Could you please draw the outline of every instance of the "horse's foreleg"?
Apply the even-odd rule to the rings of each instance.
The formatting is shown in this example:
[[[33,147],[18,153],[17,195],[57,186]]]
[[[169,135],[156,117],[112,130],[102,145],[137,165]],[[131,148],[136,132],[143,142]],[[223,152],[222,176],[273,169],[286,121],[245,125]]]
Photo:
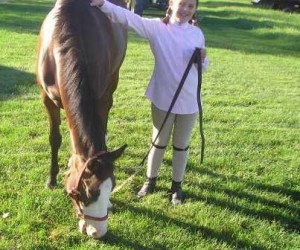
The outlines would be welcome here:
[[[51,99],[47,96],[45,92],[43,92],[42,95],[43,102],[45,106],[48,113],[49,122],[50,128],[49,140],[51,148],[51,162],[50,173],[49,178],[47,182],[47,187],[49,188],[53,188],[57,186],[57,176],[59,171],[58,158],[58,151],[61,145],[62,138],[61,136],[59,127],[61,123],[60,114],[60,108],[55,105]]]

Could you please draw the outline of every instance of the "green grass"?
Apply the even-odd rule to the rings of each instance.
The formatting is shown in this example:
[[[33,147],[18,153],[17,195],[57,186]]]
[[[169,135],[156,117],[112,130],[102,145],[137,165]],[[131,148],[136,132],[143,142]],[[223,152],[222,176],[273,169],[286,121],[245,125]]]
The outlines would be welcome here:
[[[300,15],[265,9],[254,8],[248,0],[202,1],[198,12],[199,24],[205,33],[208,53],[211,63],[208,71],[203,78],[204,125],[207,143],[204,164],[199,164],[200,146],[198,128],[193,131],[187,170],[183,187],[187,197],[185,204],[175,207],[170,205],[167,194],[170,186],[172,152],[169,146],[159,177],[157,192],[138,202],[134,196],[144,180],[144,169],[125,187],[113,195],[114,210],[109,219],[109,234],[105,242],[98,242],[78,233],[74,209],[64,191],[63,178],[69,155],[69,134],[64,120],[62,127],[63,141],[60,153],[59,189],[49,190],[44,188],[49,169],[48,123],[35,81],[35,62],[38,30],[44,17],[55,2],[26,0],[0,3],[0,227],[0,249],[148,249],[300,249],[300,176],[300,84]],[[149,147],[151,132],[150,103],[143,95],[153,68],[153,57],[147,42],[130,32],[126,59],[122,67],[119,84],[109,122],[109,148],[113,149],[127,142],[129,146],[123,157],[117,161],[116,175],[118,186],[133,173]],[[158,10],[148,9],[146,15],[163,15]]]

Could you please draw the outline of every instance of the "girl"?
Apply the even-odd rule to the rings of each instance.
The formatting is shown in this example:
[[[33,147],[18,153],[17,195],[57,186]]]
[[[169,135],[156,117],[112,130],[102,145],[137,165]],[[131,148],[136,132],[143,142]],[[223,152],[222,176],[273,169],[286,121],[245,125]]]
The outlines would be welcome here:
[[[205,41],[203,33],[198,27],[194,25],[195,19],[195,13],[198,6],[198,0],[170,0],[166,16],[163,20],[143,18],[125,9],[119,7],[105,0],[91,0],[91,6],[97,6],[109,17],[111,21],[121,23],[127,28],[133,29],[141,36],[149,40],[150,46],[155,59],[155,67],[146,92],[146,96],[150,99],[152,103],[151,107],[152,113],[153,127],[152,140],[154,140],[160,128],[182,76],[193,53],[196,47],[201,48],[202,67],[205,71],[208,65],[208,61],[205,51]],[[174,204],[179,204],[184,200],[184,196],[181,187],[187,163],[188,147],[192,129],[196,120],[198,112],[197,97],[197,69],[193,66],[190,71],[188,76],[169,117],[164,127],[149,154],[147,166],[147,180],[138,193],[138,197],[142,197],[154,191],[159,169],[162,162],[164,153],[170,138],[173,130],[173,165],[171,193],[171,202]]]

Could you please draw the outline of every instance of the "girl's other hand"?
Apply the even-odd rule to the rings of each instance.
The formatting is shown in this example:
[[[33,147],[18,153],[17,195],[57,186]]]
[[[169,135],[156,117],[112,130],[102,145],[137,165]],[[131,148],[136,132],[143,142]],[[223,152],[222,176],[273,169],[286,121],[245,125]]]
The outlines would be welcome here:
[[[104,4],[104,0],[91,0],[90,3],[91,6],[95,6],[100,7]]]
[[[201,62],[203,63],[206,57],[206,50],[207,49],[204,48],[200,49],[201,53]]]

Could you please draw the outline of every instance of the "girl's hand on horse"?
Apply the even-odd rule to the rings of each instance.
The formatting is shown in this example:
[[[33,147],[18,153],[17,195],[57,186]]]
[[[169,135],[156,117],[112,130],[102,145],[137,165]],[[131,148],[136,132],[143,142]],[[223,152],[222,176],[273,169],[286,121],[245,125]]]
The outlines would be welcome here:
[[[104,3],[104,0],[91,0],[90,3],[91,6],[101,7]]]

